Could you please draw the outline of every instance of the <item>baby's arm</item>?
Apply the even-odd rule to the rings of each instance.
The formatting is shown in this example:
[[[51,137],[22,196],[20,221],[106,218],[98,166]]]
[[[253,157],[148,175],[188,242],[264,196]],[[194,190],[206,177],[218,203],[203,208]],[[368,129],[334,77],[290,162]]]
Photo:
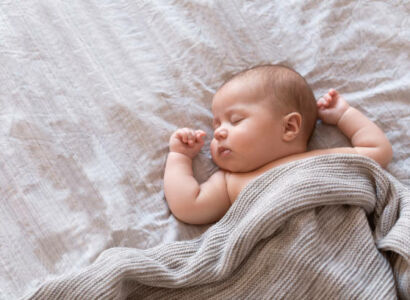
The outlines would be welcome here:
[[[215,222],[221,218],[229,208],[231,204],[227,191],[224,172],[219,170],[211,176],[207,181],[200,185],[194,177],[192,167],[192,160],[200,150],[204,144],[203,137],[206,135],[204,131],[182,128],[173,133],[170,139],[170,152],[167,158],[164,177],[164,188],[165,196],[171,211],[175,217],[184,222],[192,224],[203,224]]]
[[[334,125],[337,125],[342,132],[349,138],[353,146],[354,152],[371,158],[377,162],[383,167],[386,167],[392,158],[392,148],[390,143],[385,135],[379,127],[358,110],[350,106],[339,94],[336,90],[332,89],[324,96],[318,100],[317,104],[319,117],[323,122]]]

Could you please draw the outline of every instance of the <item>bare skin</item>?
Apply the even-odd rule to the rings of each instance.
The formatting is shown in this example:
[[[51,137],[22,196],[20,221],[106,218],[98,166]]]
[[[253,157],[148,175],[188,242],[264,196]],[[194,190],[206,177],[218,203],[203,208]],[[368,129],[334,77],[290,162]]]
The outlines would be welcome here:
[[[205,182],[200,185],[194,177],[192,169],[192,160],[198,153],[204,144],[205,131],[186,128],[178,129],[170,138],[170,152],[167,159],[164,177],[164,185],[165,195],[170,208],[175,217],[184,222],[194,224],[205,224],[217,221],[225,214],[240,192],[250,181],[270,169],[289,162],[319,155],[334,153],[350,153],[368,156],[385,168],[392,158],[392,147],[381,129],[360,112],[351,106],[333,89],[317,101],[318,116],[325,123],[337,126],[351,141],[352,147],[346,147],[306,151],[306,146],[299,141],[301,116],[296,113],[284,115],[270,113],[270,118],[265,112],[269,111],[265,100],[254,95],[240,85],[233,84],[224,91],[220,91],[214,96],[212,109],[214,116],[215,131],[211,146],[212,159],[221,168]]]

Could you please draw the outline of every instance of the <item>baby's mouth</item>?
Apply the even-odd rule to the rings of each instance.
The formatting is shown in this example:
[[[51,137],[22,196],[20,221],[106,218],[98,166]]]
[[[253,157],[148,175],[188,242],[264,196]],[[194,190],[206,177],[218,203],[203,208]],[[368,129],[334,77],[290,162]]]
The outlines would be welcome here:
[[[221,156],[226,156],[230,154],[231,152],[232,151],[228,148],[220,146],[219,148],[218,146],[218,154],[223,155]]]

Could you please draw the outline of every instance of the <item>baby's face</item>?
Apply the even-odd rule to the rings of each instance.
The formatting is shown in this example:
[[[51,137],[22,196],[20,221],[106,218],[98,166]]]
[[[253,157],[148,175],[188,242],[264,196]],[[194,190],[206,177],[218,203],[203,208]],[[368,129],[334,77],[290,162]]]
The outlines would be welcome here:
[[[222,169],[233,172],[248,172],[256,169],[278,158],[279,148],[284,147],[281,140],[282,124],[282,116],[274,110],[274,106],[270,100],[265,98],[257,81],[251,78],[245,79],[238,78],[232,81],[227,84],[214,95],[212,106],[212,110],[214,117],[214,135],[211,145],[211,152],[214,162]]]

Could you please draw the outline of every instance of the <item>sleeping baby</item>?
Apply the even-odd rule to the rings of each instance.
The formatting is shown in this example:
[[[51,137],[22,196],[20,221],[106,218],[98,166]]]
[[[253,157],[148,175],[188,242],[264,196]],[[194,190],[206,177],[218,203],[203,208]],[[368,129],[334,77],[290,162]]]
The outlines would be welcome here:
[[[204,144],[205,131],[186,128],[179,129],[172,134],[169,144],[170,150],[167,160],[164,177],[164,189],[166,200],[174,216],[184,222],[192,224],[205,224],[217,221],[224,215],[246,185],[255,178],[270,169],[285,163],[323,154],[338,153],[350,153],[363,155],[373,159],[383,167],[389,163],[392,157],[391,145],[380,128],[355,108],[351,107],[337,91],[333,89],[317,101],[309,85],[300,74],[288,67],[279,65],[262,65],[245,70],[235,75],[221,86],[213,97],[212,104],[214,134],[211,144],[211,152],[213,160],[220,169],[201,185],[193,176],[192,161]],[[317,117],[327,124],[336,125],[350,140],[353,147],[345,147],[307,151],[307,144],[314,129]]]

